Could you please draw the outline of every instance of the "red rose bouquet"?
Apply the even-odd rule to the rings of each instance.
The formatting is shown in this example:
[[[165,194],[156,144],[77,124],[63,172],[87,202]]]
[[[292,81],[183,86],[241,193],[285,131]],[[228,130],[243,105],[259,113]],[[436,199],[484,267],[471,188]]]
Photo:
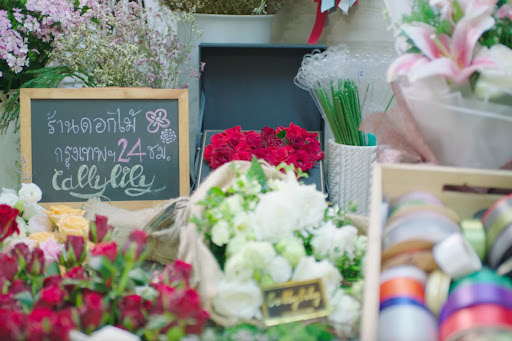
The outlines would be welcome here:
[[[49,264],[45,261],[45,252],[40,248],[21,243],[17,244],[8,251],[0,252],[0,339],[5,340],[69,340],[71,330],[78,330],[89,334],[105,325],[111,325],[130,331],[145,340],[157,340],[163,337],[167,340],[178,340],[187,334],[200,334],[210,315],[201,307],[199,294],[189,286],[190,265],[178,260],[161,271],[150,275],[141,268],[147,254],[145,248],[147,236],[144,231],[133,231],[124,246],[120,247],[109,239],[111,229],[105,217],[98,217],[95,223],[91,223],[89,238],[69,235],[57,261]],[[14,214],[1,207],[0,222],[3,234],[16,229],[10,217]]]
[[[276,129],[266,127],[259,133],[252,131],[242,132],[240,126],[233,127],[221,133],[213,135],[211,139],[211,144],[206,147],[204,153],[205,159],[213,170],[230,161],[237,160],[251,161],[253,155],[266,161],[270,164],[276,166],[283,162],[287,164],[293,164],[296,169],[300,169],[304,172],[312,168],[316,162],[324,159],[324,153],[321,149],[317,133],[309,133],[304,129],[292,123],[287,127],[279,127]]]

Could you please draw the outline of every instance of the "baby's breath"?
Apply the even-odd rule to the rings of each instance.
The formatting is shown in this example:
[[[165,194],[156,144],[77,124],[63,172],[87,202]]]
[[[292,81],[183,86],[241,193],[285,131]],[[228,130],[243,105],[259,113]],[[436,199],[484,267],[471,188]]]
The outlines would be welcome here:
[[[174,11],[194,12],[204,14],[253,15],[275,14],[282,6],[285,0],[160,0],[160,4],[167,6]]]

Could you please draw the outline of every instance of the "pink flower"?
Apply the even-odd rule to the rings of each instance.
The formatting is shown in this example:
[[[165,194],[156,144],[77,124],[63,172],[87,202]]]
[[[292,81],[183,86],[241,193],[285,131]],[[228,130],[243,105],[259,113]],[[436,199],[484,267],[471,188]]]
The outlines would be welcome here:
[[[48,239],[45,241],[40,243],[39,246],[43,251],[45,260],[45,263],[47,266],[53,262],[57,261],[58,263],[60,255],[64,248],[64,245],[59,243],[52,239]]]
[[[402,30],[412,40],[414,44],[422,53],[409,53],[403,55],[393,62],[388,71],[388,80],[390,81],[402,75],[407,77],[412,82],[425,78],[435,76],[442,76],[459,84],[464,82],[476,71],[485,66],[495,66],[496,64],[490,57],[486,56],[485,52],[473,57],[474,48],[478,40],[484,32],[493,27],[495,22],[491,16],[482,16],[471,20],[465,19],[458,22],[451,37],[444,34],[436,35],[434,27],[423,23],[403,25]]]
[[[503,4],[499,9],[497,13],[497,17],[500,19],[504,19],[507,18],[512,21],[512,8],[510,5],[506,4]]]

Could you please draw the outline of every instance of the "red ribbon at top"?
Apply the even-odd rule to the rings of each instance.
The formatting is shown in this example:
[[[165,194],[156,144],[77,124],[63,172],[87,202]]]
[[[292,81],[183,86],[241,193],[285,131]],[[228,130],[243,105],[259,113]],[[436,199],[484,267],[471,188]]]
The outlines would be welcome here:
[[[328,11],[324,11],[322,14],[321,8],[321,4],[322,0],[314,0],[314,2],[318,3],[316,16],[315,23],[310,36],[307,43],[310,44],[316,44],[318,41],[320,37],[323,32],[328,13]],[[335,8],[336,6],[337,8],[341,0],[336,0]],[[357,0],[354,4],[354,5],[357,4]]]

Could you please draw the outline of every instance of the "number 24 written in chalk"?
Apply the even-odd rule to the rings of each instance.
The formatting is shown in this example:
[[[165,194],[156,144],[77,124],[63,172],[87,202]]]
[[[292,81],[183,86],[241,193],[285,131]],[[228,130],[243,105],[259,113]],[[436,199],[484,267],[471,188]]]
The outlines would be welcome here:
[[[142,161],[142,156],[147,155],[140,150],[142,150],[140,138],[139,138],[135,144],[127,154],[126,153],[127,158],[124,157],[124,154],[128,146],[128,142],[126,138],[121,138],[118,142],[118,146],[122,145],[122,150],[119,156],[118,161],[119,162],[127,163],[130,162],[130,157],[140,156],[139,157],[141,163]],[[138,149],[138,152],[135,151]]]

